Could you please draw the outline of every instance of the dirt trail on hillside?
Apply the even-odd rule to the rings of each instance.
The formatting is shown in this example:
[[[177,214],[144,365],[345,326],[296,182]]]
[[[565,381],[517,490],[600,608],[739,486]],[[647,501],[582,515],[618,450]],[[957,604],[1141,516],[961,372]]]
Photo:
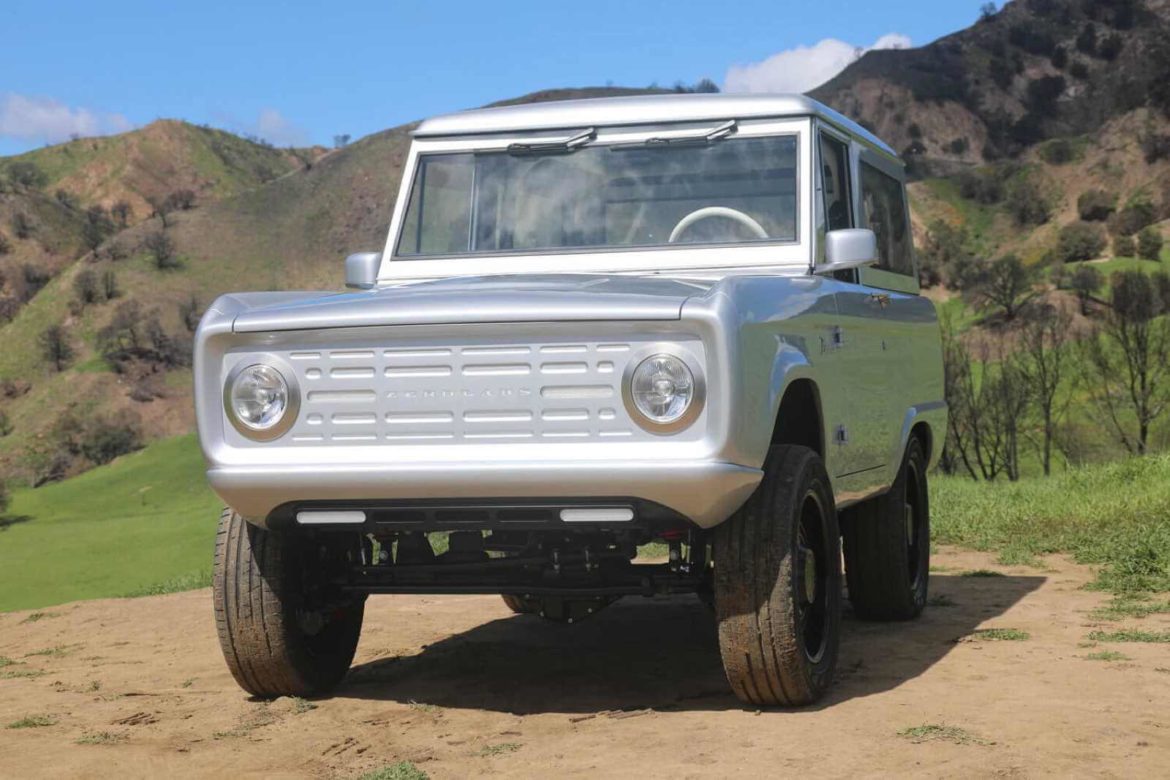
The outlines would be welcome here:
[[[946,550],[935,556],[931,608],[914,624],[866,624],[847,617],[837,684],[823,705],[799,711],[748,711],[727,692],[709,612],[693,597],[659,602],[628,598],[589,621],[568,627],[508,613],[498,597],[372,597],[355,666],[336,696],[311,703],[252,701],[236,687],[219,657],[208,591],[130,600],[107,600],[49,608],[34,622],[27,612],[0,614],[0,654],[14,662],[0,668],[0,777],[183,777],[223,775],[346,778],[398,761],[411,761],[434,778],[481,776],[590,777],[861,776],[885,775],[1165,777],[1170,768],[1170,644],[1086,644],[1097,623],[1088,614],[1108,597],[1082,589],[1092,572],[1054,557],[1045,570],[998,566],[987,555]],[[972,639],[976,628],[1014,628],[1031,634],[1025,642]],[[1170,631],[1170,615],[1122,623],[1151,630]],[[48,716],[54,725],[19,729],[2,727],[29,716]],[[1088,659],[1104,649],[1124,653],[1122,661]],[[994,569],[1003,577],[960,576],[973,569]],[[928,725],[962,731],[920,730],[909,736],[898,732]]]

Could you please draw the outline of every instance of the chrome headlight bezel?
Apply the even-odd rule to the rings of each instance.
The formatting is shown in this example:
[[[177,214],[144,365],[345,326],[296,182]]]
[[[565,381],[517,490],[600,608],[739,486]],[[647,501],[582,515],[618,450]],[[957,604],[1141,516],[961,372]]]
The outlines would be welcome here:
[[[226,417],[234,428],[243,436],[253,441],[271,441],[284,435],[295,423],[299,415],[301,399],[300,392],[293,370],[283,360],[271,355],[253,355],[239,361],[226,376],[223,387],[223,406]],[[236,381],[244,372],[258,366],[263,366],[276,372],[286,388],[287,398],[284,411],[277,422],[265,428],[253,427],[237,416],[232,401],[232,391]]]
[[[622,397],[627,414],[640,428],[657,435],[672,435],[692,426],[704,410],[706,394],[706,381],[700,362],[691,351],[680,344],[664,342],[645,346],[632,355],[624,370],[622,380]],[[690,403],[680,417],[667,422],[659,422],[645,415],[634,401],[632,383],[634,374],[645,362],[661,355],[676,359],[683,363],[690,373],[693,381],[693,395]]]

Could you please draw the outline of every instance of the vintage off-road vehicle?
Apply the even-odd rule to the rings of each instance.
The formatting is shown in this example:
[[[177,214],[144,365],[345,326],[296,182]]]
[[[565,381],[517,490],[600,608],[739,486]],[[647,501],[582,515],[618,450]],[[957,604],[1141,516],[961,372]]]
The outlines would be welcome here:
[[[780,96],[653,96],[492,108],[431,119],[416,129],[384,250],[346,259],[347,293],[277,292],[223,295],[210,307],[197,333],[195,375],[198,428],[212,486],[225,502],[215,553],[214,607],[224,654],[239,685],[258,696],[323,694],[342,679],[352,661],[369,593],[499,593],[514,612],[572,623],[623,597],[692,593],[714,605],[725,672],[736,696],[755,705],[800,705],[816,700],[830,683],[838,652],[844,574],[852,609],[862,619],[899,620],[918,616],[927,598],[929,543],[927,473],[942,446],[946,419],[938,326],[933,305],[919,295],[901,164],[891,149],[860,126],[810,99]],[[638,562],[638,547],[664,542],[668,557]]]

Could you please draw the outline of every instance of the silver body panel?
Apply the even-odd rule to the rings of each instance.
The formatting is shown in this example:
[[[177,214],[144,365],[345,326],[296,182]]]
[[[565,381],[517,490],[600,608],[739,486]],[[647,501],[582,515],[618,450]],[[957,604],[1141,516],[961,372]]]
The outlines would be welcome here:
[[[839,507],[881,493],[892,484],[913,426],[925,424],[937,460],[946,427],[939,331],[933,305],[904,283],[891,285],[879,272],[846,281],[810,274],[823,252],[824,224],[811,186],[801,193],[801,242],[785,247],[704,247],[598,254],[591,262],[613,264],[608,272],[551,272],[566,256],[445,261],[396,261],[387,253],[378,288],[348,293],[293,292],[226,294],[209,307],[196,336],[195,375],[198,430],[211,485],[227,503],[260,525],[277,506],[297,502],[439,499],[638,499],[659,504],[708,529],[728,518],[758,486],[785,391],[798,379],[813,382],[821,414],[825,459]],[[801,124],[803,168],[814,171],[809,139],[822,119],[855,133],[853,155],[879,155],[892,174],[901,170],[882,144],[804,99],[711,98],[691,101],[637,99],[473,112],[423,123],[415,147],[456,135],[575,125],[588,113],[594,123],[687,121],[730,116],[782,116]],[[666,435],[641,428],[623,402],[623,373],[661,343],[683,351],[705,380],[705,403],[692,425]],[[252,441],[228,422],[223,404],[224,382],[234,369],[263,360],[277,365],[300,395],[299,415],[287,432],[271,441]],[[444,262],[478,263],[478,274],[422,276]],[[405,199],[400,197],[387,246],[392,246]]]

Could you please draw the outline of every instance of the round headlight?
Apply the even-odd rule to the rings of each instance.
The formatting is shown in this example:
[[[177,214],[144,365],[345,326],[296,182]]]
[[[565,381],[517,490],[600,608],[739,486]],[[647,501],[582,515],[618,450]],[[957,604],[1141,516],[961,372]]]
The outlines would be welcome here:
[[[266,432],[278,425],[285,416],[290,403],[289,386],[282,374],[274,367],[264,364],[255,364],[240,370],[230,381],[228,400],[229,411],[238,423],[254,432]]]
[[[691,407],[696,395],[696,383],[691,370],[683,360],[671,354],[657,354],[643,360],[636,368],[630,378],[629,392],[634,405],[638,412],[654,424],[667,425],[681,420]]]

